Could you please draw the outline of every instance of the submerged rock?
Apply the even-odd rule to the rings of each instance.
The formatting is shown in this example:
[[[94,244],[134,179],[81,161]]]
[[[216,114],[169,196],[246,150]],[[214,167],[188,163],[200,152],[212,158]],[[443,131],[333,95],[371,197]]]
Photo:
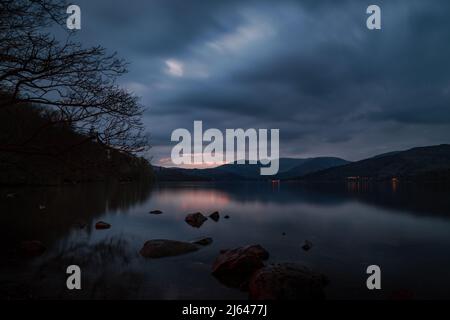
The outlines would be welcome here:
[[[229,219],[231,217],[229,215],[225,215],[224,218],[225,219]]]
[[[140,255],[146,258],[160,258],[164,257],[175,256],[184,254],[198,250],[198,247],[193,243],[162,239],[158,239],[154,240],[150,240],[146,242],[140,251]]]
[[[302,247],[303,250],[308,251],[312,248],[313,245],[312,242],[311,242],[307,240],[305,240],[305,242],[303,246]]]
[[[75,226],[79,228],[80,229],[84,229],[87,225],[87,223],[83,221],[79,221],[75,223]]]
[[[42,255],[46,250],[46,249],[45,245],[41,242],[37,240],[33,240],[29,241],[24,241],[22,242],[20,247],[21,251],[25,256],[30,257],[36,257]]]
[[[164,213],[160,210],[153,210],[148,213],[152,214],[157,215]]]
[[[269,256],[269,253],[259,245],[248,245],[250,246],[240,247],[235,249],[222,251],[213,264],[212,273],[220,282],[227,286],[245,288],[249,278],[255,271],[265,266],[264,265],[263,260],[267,260]]]
[[[108,229],[112,226],[110,224],[102,221],[100,221],[96,223],[95,226],[96,229]]]
[[[321,300],[325,298],[323,289],[328,283],[328,279],[322,274],[313,272],[304,266],[294,263],[284,263],[271,265],[258,270],[254,273],[249,282],[249,298],[256,300],[296,300],[300,299]]]
[[[213,239],[209,237],[204,237],[206,238],[202,238],[197,240],[192,241],[191,243],[198,245],[205,246],[210,245],[213,241]]]
[[[214,212],[209,215],[209,216],[213,221],[217,222],[220,218],[219,212],[217,211]]]
[[[402,289],[392,292],[389,298],[391,300],[413,300],[414,298],[414,292],[408,289]]]
[[[197,213],[193,213],[186,216],[185,221],[190,225],[193,227],[197,228],[201,227],[201,226],[207,219],[202,213],[198,212]]]

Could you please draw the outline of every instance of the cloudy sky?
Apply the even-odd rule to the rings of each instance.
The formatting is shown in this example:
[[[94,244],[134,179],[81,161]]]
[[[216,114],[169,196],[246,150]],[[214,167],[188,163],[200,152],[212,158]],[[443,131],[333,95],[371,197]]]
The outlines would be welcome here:
[[[357,160],[380,153],[417,146],[450,143],[450,4],[448,0],[333,1],[329,0],[293,1],[197,0],[76,0],[82,11],[82,27],[77,36],[86,45],[100,44],[130,61],[129,73],[121,79],[121,83],[141,97],[147,108],[144,120],[151,137],[153,163],[167,165],[173,143],[170,139],[171,132],[178,127],[192,129],[194,120],[202,120],[205,128],[280,128],[280,154],[285,157],[338,156],[350,160]],[[373,31],[366,29],[366,7],[376,3],[382,8],[382,30]]]

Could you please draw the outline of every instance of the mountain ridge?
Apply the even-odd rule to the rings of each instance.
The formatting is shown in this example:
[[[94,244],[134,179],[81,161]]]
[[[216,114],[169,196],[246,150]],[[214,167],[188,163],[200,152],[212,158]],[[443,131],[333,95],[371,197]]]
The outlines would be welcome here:
[[[247,180],[288,180],[312,182],[339,182],[351,180],[359,180],[382,181],[393,179],[397,179],[405,181],[450,181],[450,143],[431,146],[417,147],[401,151],[393,151],[373,156],[369,158],[353,162],[350,162],[340,158],[332,157],[300,158],[280,158],[280,169],[278,174],[273,176],[260,176],[260,164],[226,164],[214,168],[202,169],[167,168],[155,167],[155,173],[159,180],[170,181],[224,181]]]
[[[154,166],[155,172],[159,180],[170,181],[196,181],[227,180],[253,180],[284,179],[293,177],[299,173],[311,173],[331,166],[340,165],[348,163],[346,160],[334,157],[318,157],[316,158],[280,158],[279,169],[279,174],[272,176],[261,176],[260,173],[261,164],[249,164],[247,160],[245,164],[231,163],[212,168],[200,169],[190,169],[174,167],[168,168]]]
[[[358,180],[362,179],[366,180],[379,181],[395,179],[414,181],[450,181],[450,144],[442,144],[433,146],[417,147],[402,151],[396,151],[387,153],[358,161],[338,167],[330,168],[302,176],[296,177],[300,180],[322,182],[327,181],[335,181]]]

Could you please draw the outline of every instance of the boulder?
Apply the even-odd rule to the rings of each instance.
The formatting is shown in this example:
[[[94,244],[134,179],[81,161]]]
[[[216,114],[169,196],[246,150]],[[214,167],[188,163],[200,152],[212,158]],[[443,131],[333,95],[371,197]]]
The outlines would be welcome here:
[[[321,274],[313,272],[304,266],[294,263],[281,263],[267,266],[255,272],[252,276],[249,282],[249,298],[255,300],[299,300],[297,299],[321,300],[325,298],[323,289],[328,283],[327,278]]]
[[[25,256],[30,257],[36,257],[42,255],[46,250],[46,249],[45,245],[41,242],[37,240],[33,240],[29,241],[24,241],[22,242],[20,247],[21,251]]]
[[[100,221],[96,223],[95,226],[96,229],[108,229],[112,226],[110,224],[102,221]]]
[[[197,213],[193,213],[186,216],[185,221],[190,225],[193,227],[198,228],[202,227],[201,226],[207,219],[202,213],[198,212]]]
[[[164,213],[160,210],[153,210],[148,213],[152,214],[157,215]]]
[[[209,237],[204,237],[206,238],[201,238],[197,240],[192,241],[191,243],[198,245],[205,246],[210,245],[213,241],[213,239]]]
[[[219,212],[217,211],[214,212],[209,215],[209,216],[213,221],[217,222],[220,218]]]
[[[145,243],[140,251],[140,255],[146,258],[160,258],[164,257],[175,256],[184,254],[198,250],[198,247],[193,243],[162,239],[157,239],[153,240],[150,240]]]
[[[218,256],[213,265],[212,273],[220,282],[229,287],[241,288],[245,288],[250,277],[254,272],[264,266],[263,260],[267,260],[269,256],[268,252],[259,245],[251,245],[229,250],[222,250],[220,255]]]

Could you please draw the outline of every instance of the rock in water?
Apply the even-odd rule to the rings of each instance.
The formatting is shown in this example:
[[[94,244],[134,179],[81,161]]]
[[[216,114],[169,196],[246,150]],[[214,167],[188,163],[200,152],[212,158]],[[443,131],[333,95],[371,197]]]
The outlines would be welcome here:
[[[250,246],[240,247],[235,249],[222,251],[213,264],[212,273],[220,282],[229,287],[244,288],[253,272],[265,266],[264,265],[263,260],[267,260],[269,256],[268,252],[259,245],[248,245]]]
[[[393,292],[392,293],[389,298],[391,300],[413,300],[414,298],[414,292],[410,290],[406,289],[401,289]]]
[[[79,221],[75,223],[75,226],[79,228],[80,229],[84,229],[87,225],[87,223],[83,221]]]
[[[148,213],[152,214],[157,215],[164,213],[160,210],[153,210]]]
[[[217,222],[220,218],[219,212],[217,211],[214,212],[209,215],[209,216],[213,221]]]
[[[305,240],[305,242],[303,246],[302,247],[303,250],[308,251],[312,248],[313,245],[312,242],[311,242],[307,240]]]
[[[201,226],[207,219],[204,215],[199,212],[195,213],[193,213],[186,216],[185,221],[190,225],[193,227],[197,228],[201,227]]]
[[[95,226],[96,229],[108,229],[112,226],[111,225],[105,222],[101,221],[100,221],[96,223]]]
[[[224,218],[225,219],[229,219],[231,217],[229,215],[225,215]]]
[[[285,263],[267,266],[255,272],[251,278],[249,284],[249,298],[255,300],[296,300],[300,299],[321,300],[325,298],[324,287],[328,284],[328,280],[324,275],[310,271],[309,269],[301,265],[293,263]]]
[[[198,248],[195,244],[191,243],[172,240],[157,239],[155,240],[150,240],[146,242],[140,251],[140,255],[146,258],[160,258],[164,257],[175,256],[184,254],[198,250]]]
[[[213,239],[209,237],[204,237],[206,238],[202,238],[197,240],[192,241],[193,244],[204,246],[210,245],[213,241]]]
[[[36,240],[33,240],[29,241],[23,241],[21,244],[21,250],[24,255],[28,257],[36,257],[41,255],[46,251],[46,247],[40,241]]]

